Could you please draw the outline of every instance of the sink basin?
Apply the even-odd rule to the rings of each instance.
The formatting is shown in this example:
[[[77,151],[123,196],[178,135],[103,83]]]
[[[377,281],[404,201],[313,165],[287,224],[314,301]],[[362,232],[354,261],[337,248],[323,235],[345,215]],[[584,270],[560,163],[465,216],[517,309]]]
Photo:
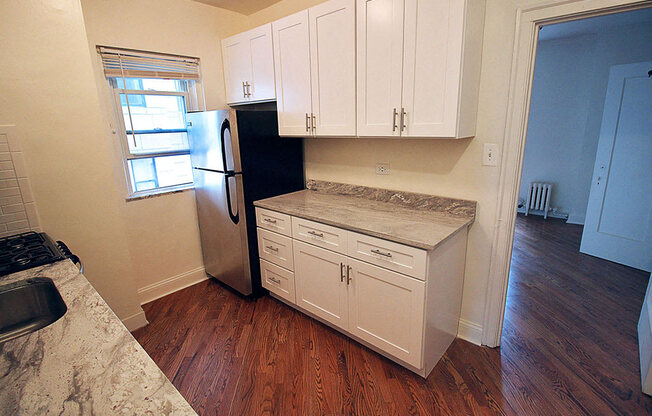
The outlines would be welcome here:
[[[32,278],[0,286],[0,343],[37,331],[55,322],[66,313],[67,308],[59,292],[51,279],[39,277],[40,278]]]

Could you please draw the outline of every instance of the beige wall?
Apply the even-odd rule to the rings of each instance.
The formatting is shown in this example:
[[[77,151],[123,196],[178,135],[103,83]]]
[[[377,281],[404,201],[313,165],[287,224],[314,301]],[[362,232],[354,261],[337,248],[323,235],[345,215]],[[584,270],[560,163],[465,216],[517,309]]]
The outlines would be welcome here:
[[[497,143],[502,145],[507,111],[508,93],[517,7],[541,3],[537,0],[487,0],[486,7],[482,69],[476,137],[471,140],[463,140],[329,139],[309,139],[305,141],[306,174],[308,178],[328,180],[478,200],[477,219],[470,231],[467,253],[462,318],[477,329],[482,325],[490,261],[492,236],[494,232],[500,167],[482,167],[482,149],[484,143]],[[250,28],[271,21],[321,2],[321,1],[283,0],[278,3],[250,16]],[[391,176],[375,176],[375,162],[390,162]]]
[[[122,319],[142,313],[136,297],[136,276],[129,248],[124,194],[114,185],[123,172],[115,162],[119,156],[106,139],[98,94],[93,75],[79,0],[0,2],[0,57],[0,124],[14,124],[22,147],[41,219],[42,228],[54,238],[64,240],[84,261],[88,278]]]
[[[120,152],[118,136],[111,134],[114,111],[110,104],[110,91],[95,51],[95,45],[112,46],[199,57],[201,61],[202,78],[207,110],[226,107],[221,56],[220,39],[245,29],[246,17],[236,13],[188,0],[81,0],[89,46],[95,65],[95,75],[99,92],[102,99],[106,141],[114,145],[116,152]],[[127,238],[136,274],[136,285],[138,289],[193,271],[199,276],[203,276],[201,250],[198,231],[194,193],[190,191],[125,203],[124,212],[128,223]],[[118,185],[123,196],[127,196],[126,181],[123,174]],[[120,159],[113,161],[119,167],[123,166]]]

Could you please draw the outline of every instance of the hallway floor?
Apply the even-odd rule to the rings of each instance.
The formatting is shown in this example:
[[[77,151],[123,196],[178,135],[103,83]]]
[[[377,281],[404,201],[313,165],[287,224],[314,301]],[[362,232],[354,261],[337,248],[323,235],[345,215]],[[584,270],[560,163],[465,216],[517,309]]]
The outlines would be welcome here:
[[[636,326],[649,274],[641,271],[578,253],[582,228],[557,220],[518,216],[502,344],[500,349],[488,349],[457,339],[426,380],[310,318],[267,296],[255,301],[243,299],[211,279],[143,306],[151,324],[133,334],[199,415],[455,415],[480,414],[531,415],[643,415],[652,413],[652,398],[641,394]]]

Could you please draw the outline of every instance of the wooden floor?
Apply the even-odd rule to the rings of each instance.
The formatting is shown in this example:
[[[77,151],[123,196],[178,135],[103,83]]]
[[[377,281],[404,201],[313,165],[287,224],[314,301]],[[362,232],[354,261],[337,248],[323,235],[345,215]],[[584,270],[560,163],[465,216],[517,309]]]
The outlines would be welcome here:
[[[151,324],[134,335],[199,415],[440,415],[493,414],[520,415],[643,415],[652,413],[652,399],[640,392],[636,326],[649,274],[578,253],[582,227],[536,217],[518,218],[502,345],[500,349],[488,349],[457,339],[429,377],[425,380],[325,326],[266,296],[256,301],[244,300],[213,281],[206,281],[153,302],[143,307]]]

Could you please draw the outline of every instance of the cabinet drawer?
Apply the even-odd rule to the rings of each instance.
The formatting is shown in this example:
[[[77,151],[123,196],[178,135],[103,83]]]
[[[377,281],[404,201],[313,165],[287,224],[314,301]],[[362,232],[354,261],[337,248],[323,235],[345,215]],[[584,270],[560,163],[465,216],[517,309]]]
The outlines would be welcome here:
[[[263,259],[292,271],[294,270],[293,252],[292,245],[292,239],[286,236],[281,235],[264,229],[257,228],[259,256]]]
[[[427,251],[365,235],[352,232],[348,232],[348,256],[417,278],[421,280],[425,280],[426,272],[426,265]]]
[[[295,290],[294,273],[261,259],[260,261],[262,286],[280,297],[281,297],[292,303],[296,303],[295,294]]]
[[[292,236],[291,225],[291,217],[288,215],[265,209],[256,207],[256,220],[258,227],[270,230],[288,236]]]
[[[343,254],[347,253],[347,231],[341,229],[316,222],[294,217],[292,217],[292,237],[299,240]]]

